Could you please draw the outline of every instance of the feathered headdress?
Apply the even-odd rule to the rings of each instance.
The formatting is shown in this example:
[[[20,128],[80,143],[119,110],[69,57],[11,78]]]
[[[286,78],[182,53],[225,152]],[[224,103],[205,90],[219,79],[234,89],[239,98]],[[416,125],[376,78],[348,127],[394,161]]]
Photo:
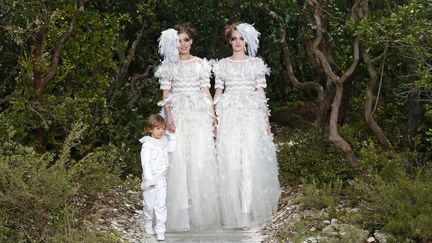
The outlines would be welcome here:
[[[174,63],[178,61],[179,59],[178,47],[179,43],[179,38],[178,33],[174,28],[170,28],[166,30],[161,32],[161,35],[159,39],[158,38],[159,44],[159,48],[158,52],[163,56],[164,60],[164,62]]]
[[[240,32],[244,39],[247,45],[247,47],[248,55],[253,57],[256,55],[259,45],[259,40],[258,38],[260,34],[252,25],[246,23],[242,23],[236,26],[236,30]]]

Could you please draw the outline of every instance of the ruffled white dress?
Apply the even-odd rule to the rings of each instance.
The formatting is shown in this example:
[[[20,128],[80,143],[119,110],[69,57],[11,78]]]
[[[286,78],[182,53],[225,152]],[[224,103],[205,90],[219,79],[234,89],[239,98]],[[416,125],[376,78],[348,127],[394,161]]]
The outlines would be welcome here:
[[[223,95],[215,101],[218,120],[218,128],[216,144],[219,173],[219,183],[221,202],[222,221],[225,228],[239,228],[259,225],[269,220],[276,209],[280,193],[280,186],[278,180],[278,171],[275,147],[271,135],[267,133],[265,120],[267,109],[266,99],[257,92],[257,87],[266,87],[266,81],[265,77],[270,71],[262,59],[249,57],[245,60],[233,60],[229,58],[222,59],[214,65],[213,71],[215,75],[215,88],[225,89]]]
[[[212,104],[208,97],[201,91],[201,87],[210,87],[211,64],[204,59],[194,57],[185,61],[181,60],[174,64],[162,64],[157,68],[155,75],[159,80],[161,89],[170,89],[170,96],[158,104],[162,106],[167,103],[170,105],[176,128],[177,146],[175,152],[170,154],[170,163],[167,175],[167,205],[168,213],[166,227],[168,231],[198,230],[208,228],[220,227],[217,187],[217,168],[214,142],[212,128]]]

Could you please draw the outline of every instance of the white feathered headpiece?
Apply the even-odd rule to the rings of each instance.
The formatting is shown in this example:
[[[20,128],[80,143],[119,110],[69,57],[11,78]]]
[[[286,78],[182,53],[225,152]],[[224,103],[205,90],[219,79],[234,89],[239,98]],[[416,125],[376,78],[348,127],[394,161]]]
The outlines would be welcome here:
[[[171,28],[161,32],[161,35],[159,39],[158,38],[159,44],[159,51],[157,52],[163,56],[164,60],[164,62],[174,63],[178,61],[179,59],[178,47],[179,43],[179,38],[178,33],[175,29]]]
[[[244,39],[247,45],[247,47],[248,55],[253,57],[256,55],[259,45],[259,41],[258,36],[259,38],[260,34],[252,25],[246,23],[242,23],[236,26],[236,30],[240,32]]]

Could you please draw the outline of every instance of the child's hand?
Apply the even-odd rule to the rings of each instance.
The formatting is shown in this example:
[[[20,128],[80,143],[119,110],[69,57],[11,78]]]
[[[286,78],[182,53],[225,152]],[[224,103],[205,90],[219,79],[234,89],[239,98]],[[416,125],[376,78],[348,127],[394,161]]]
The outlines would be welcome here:
[[[150,180],[146,180],[144,183],[144,187],[148,189],[151,189],[155,187],[156,185],[155,181],[151,179]]]

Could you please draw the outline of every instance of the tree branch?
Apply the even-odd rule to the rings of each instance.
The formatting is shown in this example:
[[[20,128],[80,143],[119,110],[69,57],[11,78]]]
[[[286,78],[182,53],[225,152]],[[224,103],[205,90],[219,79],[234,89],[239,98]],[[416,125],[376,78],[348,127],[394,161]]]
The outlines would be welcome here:
[[[150,75],[150,71],[156,66],[154,65],[148,65],[144,73],[134,75],[134,76],[131,81],[131,86],[132,98],[128,104],[129,107],[131,107],[135,106],[138,101],[140,97],[140,93],[137,86],[137,82],[145,79],[149,77]]]
[[[1,99],[0,100],[0,105],[1,105],[8,102],[14,98],[16,98],[18,95],[15,93],[11,93],[13,94],[10,94],[5,97]]]
[[[73,33],[79,17],[84,8],[85,0],[80,0],[79,7],[74,16],[70,24],[68,29],[57,42],[53,55],[51,64],[50,69],[48,73],[44,78],[42,84],[44,86],[54,78],[58,69],[60,57],[60,55],[64,47],[65,43],[69,40]]]
[[[41,114],[35,109],[33,107],[30,102],[29,104],[28,102],[28,107],[29,111],[33,112],[35,114],[41,119],[42,123],[42,124],[45,128],[46,130],[48,127],[48,123],[42,115],[43,114]]]
[[[307,0],[309,5],[313,8],[314,16],[314,18],[316,22],[316,39],[314,40],[313,47],[313,51],[316,56],[319,60],[323,69],[326,74],[326,75],[333,83],[337,83],[339,79],[338,77],[333,71],[329,62],[326,57],[326,56],[319,48],[320,43],[322,42],[324,29],[323,28],[321,18],[321,10],[319,2],[316,0]]]
[[[324,94],[323,87],[318,84],[314,82],[303,82],[299,81],[294,72],[291,57],[288,46],[286,42],[286,35],[285,24],[282,18],[278,14],[271,10],[265,5],[261,3],[256,5],[261,9],[265,11],[268,15],[272,17],[274,21],[278,24],[279,30],[279,43],[281,47],[283,53],[284,61],[288,76],[290,80],[294,87],[300,90],[309,91],[314,91],[317,93],[319,102],[324,101]]]
[[[117,87],[121,86],[127,74],[128,69],[135,55],[136,50],[141,39],[144,33],[144,31],[148,23],[144,21],[138,34],[136,38],[132,44],[130,48],[127,56],[126,59],[121,67],[117,73],[116,78],[116,83]]]
[[[54,78],[57,72],[59,64],[60,56],[65,44],[71,37],[75,29],[80,13],[84,11],[85,0],[80,0],[79,5],[75,14],[66,32],[57,41],[52,57],[51,65],[47,74],[43,78],[42,75],[41,64],[42,52],[42,48],[43,42],[48,32],[48,28],[47,24],[44,24],[41,30],[38,34],[35,41],[35,49],[33,53],[33,67],[37,98],[37,99],[41,99],[45,86]],[[44,7],[46,2],[42,1]]]
[[[381,128],[374,119],[372,110],[373,102],[376,86],[378,82],[378,77],[374,64],[373,66],[373,61],[369,55],[366,50],[362,49],[362,54],[365,65],[366,64],[369,74],[370,78],[366,90],[365,116],[368,126],[374,134],[381,146],[384,150],[388,150],[392,147],[389,141],[384,133]],[[382,52],[385,53],[387,48]],[[377,97],[376,103],[378,103],[378,99]],[[379,60],[375,58],[374,60]]]
[[[328,80],[329,80],[336,85],[336,91],[332,105],[329,126],[329,140],[335,144],[340,149],[344,152],[348,161],[352,167],[358,167],[359,163],[352,149],[347,141],[343,138],[342,138],[338,132],[337,123],[339,115],[339,111],[344,89],[344,83],[354,72],[358,66],[359,58],[359,42],[360,40],[359,36],[355,36],[352,43],[353,53],[353,58],[350,66],[340,77],[334,73],[328,60],[325,54],[318,48],[323,38],[324,30],[322,24],[322,18],[320,4],[317,0],[307,0],[307,3],[312,7],[316,24],[316,38],[313,44],[313,52],[319,60],[321,65]],[[358,6],[362,0],[356,0],[353,6],[352,11],[353,18],[359,16],[356,15]]]

